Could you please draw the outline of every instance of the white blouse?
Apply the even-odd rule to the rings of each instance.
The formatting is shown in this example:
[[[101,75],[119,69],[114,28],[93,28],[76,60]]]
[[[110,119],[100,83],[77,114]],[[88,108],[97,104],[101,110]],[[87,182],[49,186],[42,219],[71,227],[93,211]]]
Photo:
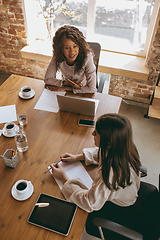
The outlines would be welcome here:
[[[65,79],[69,79],[77,81],[77,82],[82,84],[83,87],[80,89],[73,89],[73,93],[94,93],[96,88],[96,68],[93,61],[93,57],[92,53],[88,53],[83,66],[82,66],[81,70],[76,73],[75,74],[75,70],[76,64],[75,64],[71,66],[66,63],[66,61],[63,61],[60,65],[59,67],[63,76],[63,78],[62,80],[58,79],[56,79],[56,64],[54,56],[52,58],[48,66],[45,76],[44,80],[46,84],[55,85],[53,86],[61,87],[63,86],[63,82]]]
[[[75,179],[71,179],[67,181],[64,185],[62,189],[63,194],[67,200],[74,203],[85,211],[90,212],[101,209],[105,203],[106,201],[110,201],[120,206],[127,206],[132,205],[134,204],[136,200],[138,195],[137,193],[139,189],[140,185],[140,175],[139,177],[131,167],[130,170],[130,180],[132,183],[131,185],[124,188],[124,189],[120,187],[117,191],[115,190],[109,190],[105,183],[104,183],[101,172],[101,168],[102,167],[98,166],[95,181],[93,183],[91,189],[87,189],[87,188],[79,178]],[[87,148],[83,149],[83,151],[85,158],[85,164],[88,165],[92,164],[96,164],[98,165],[98,149],[99,148],[96,147],[92,148]],[[110,176],[110,183],[113,176],[113,171],[111,171]]]

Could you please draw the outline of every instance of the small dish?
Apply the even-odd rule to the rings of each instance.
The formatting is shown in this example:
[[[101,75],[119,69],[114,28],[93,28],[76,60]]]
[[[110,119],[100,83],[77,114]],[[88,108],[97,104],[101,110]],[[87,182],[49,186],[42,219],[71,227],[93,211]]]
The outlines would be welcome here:
[[[35,92],[32,88],[30,96],[24,96],[20,90],[19,94],[19,97],[23,99],[31,99],[35,94]]]
[[[19,126],[15,125],[15,130],[14,132],[10,133],[7,133],[4,127],[2,131],[2,132],[5,137],[14,137],[15,135],[15,131],[19,131],[17,130],[19,130]]]
[[[26,192],[27,193],[22,194],[22,195],[17,193],[16,188],[16,182],[14,185],[11,190],[11,193],[13,197],[14,198],[19,201],[23,201],[27,199],[33,194],[34,188],[31,182],[29,180],[28,184],[28,188]]]

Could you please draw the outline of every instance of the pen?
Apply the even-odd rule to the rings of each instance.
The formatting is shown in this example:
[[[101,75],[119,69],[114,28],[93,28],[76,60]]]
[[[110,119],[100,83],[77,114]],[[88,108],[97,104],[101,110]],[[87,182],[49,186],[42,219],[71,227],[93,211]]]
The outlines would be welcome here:
[[[17,151],[18,150],[14,151],[12,157],[14,157],[16,155]]]
[[[62,160],[59,161],[53,165],[54,167]],[[48,168],[48,170],[44,173],[47,173],[51,168],[52,167]]]
[[[49,203],[36,203],[35,206],[41,207],[45,207],[49,206]]]
[[[12,158],[16,155],[17,151],[16,149],[16,151],[12,150],[12,154],[11,159],[12,161]]]

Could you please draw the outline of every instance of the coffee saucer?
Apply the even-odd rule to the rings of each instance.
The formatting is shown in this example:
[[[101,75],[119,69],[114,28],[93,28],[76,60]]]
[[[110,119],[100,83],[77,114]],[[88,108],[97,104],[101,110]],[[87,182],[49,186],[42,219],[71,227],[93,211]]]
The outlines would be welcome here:
[[[11,190],[11,193],[13,197],[14,198],[19,201],[23,201],[27,199],[33,194],[34,188],[31,182],[29,180],[27,189],[26,193],[25,193],[21,195],[17,193],[16,188],[16,182],[14,185]]]
[[[5,137],[14,137],[15,136],[15,132],[16,131],[20,130],[19,129],[19,126],[15,125],[15,130],[11,133],[6,133],[8,132],[4,129],[6,128],[3,128],[2,132]]]
[[[20,90],[19,94],[19,97],[23,99],[31,99],[35,94],[35,92],[32,88],[30,96],[24,96]]]

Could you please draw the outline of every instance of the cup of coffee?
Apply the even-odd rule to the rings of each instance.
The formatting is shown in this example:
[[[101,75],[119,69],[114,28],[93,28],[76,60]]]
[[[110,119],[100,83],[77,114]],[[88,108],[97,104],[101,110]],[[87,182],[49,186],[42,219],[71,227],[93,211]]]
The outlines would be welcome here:
[[[24,97],[29,97],[31,94],[31,90],[33,89],[29,86],[25,86],[21,88],[21,92]]]
[[[15,129],[15,123],[13,122],[7,122],[4,127],[7,134],[11,134],[14,133]]]
[[[17,193],[21,195],[26,193],[27,191],[29,182],[25,180],[22,179],[22,180],[17,181],[15,188],[16,188]]]

